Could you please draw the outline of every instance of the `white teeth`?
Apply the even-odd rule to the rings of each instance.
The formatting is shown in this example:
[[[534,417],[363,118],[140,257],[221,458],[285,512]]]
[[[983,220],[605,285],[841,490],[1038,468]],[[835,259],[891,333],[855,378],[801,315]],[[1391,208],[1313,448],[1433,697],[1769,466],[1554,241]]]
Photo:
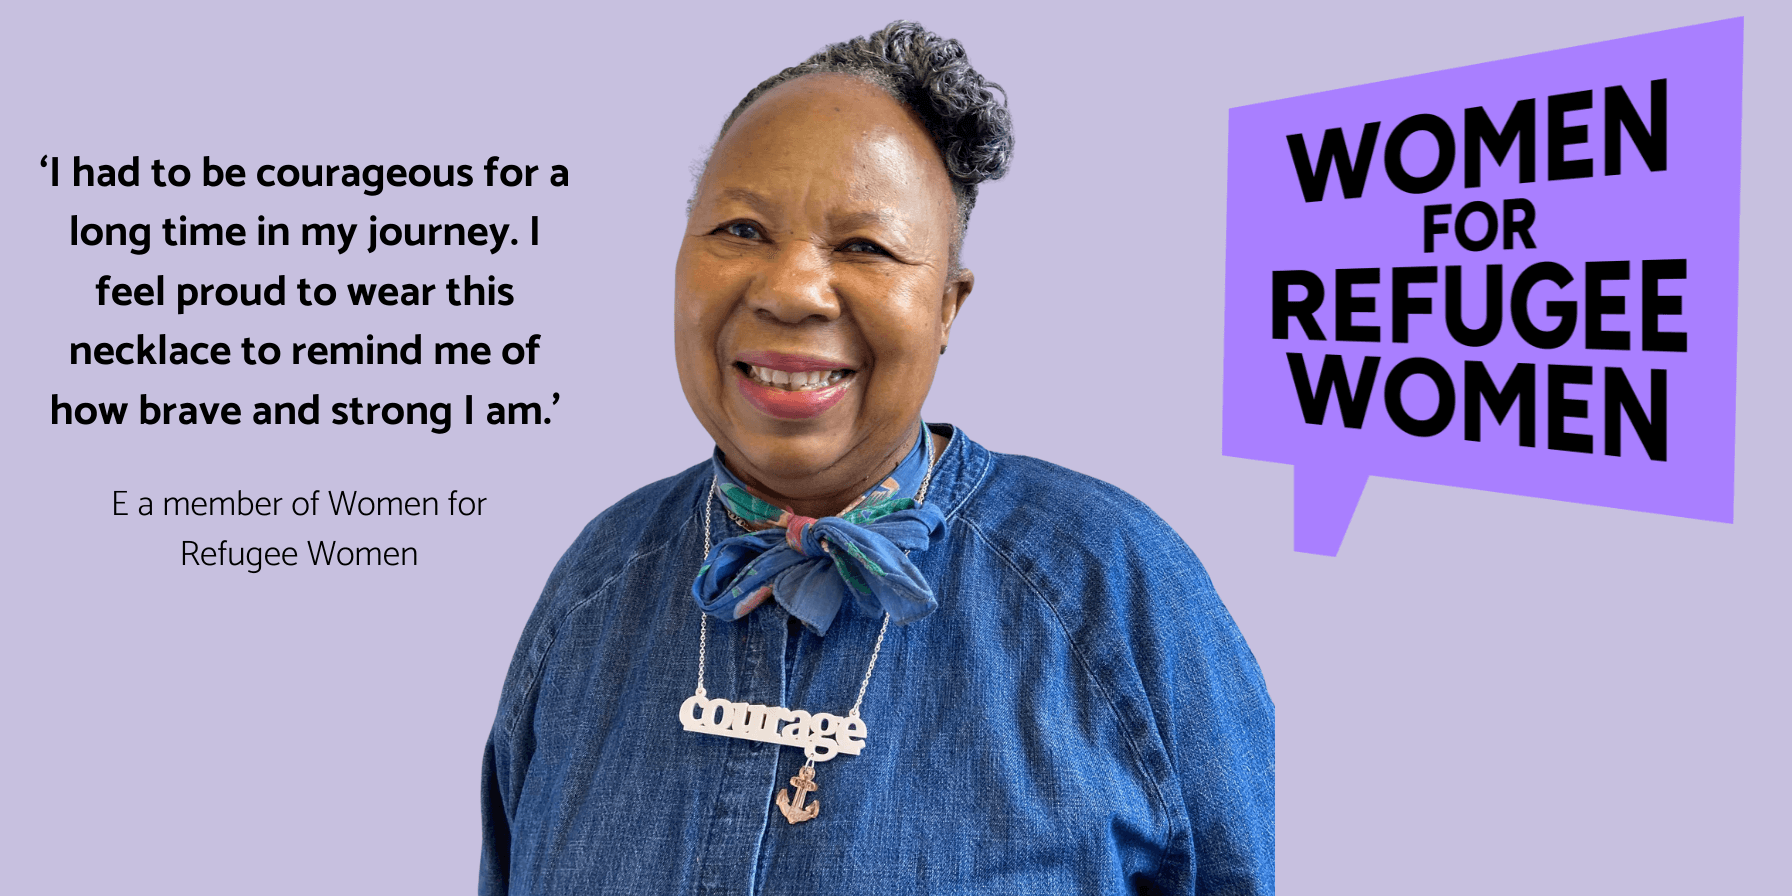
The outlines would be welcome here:
[[[780,387],[790,391],[802,391],[831,386],[845,377],[846,371],[825,371],[791,372],[756,366],[749,366],[749,375],[753,380],[762,384]]]

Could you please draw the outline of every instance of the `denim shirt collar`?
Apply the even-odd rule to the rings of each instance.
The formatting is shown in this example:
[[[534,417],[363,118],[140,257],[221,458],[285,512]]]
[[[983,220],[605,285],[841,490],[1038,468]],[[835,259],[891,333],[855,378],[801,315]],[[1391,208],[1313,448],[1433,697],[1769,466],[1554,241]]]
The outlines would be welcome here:
[[[938,423],[927,425],[933,434],[946,436],[949,441],[936,461],[926,499],[927,503],[936,505],[945,515],[949,526],[982,482],[988,471],[990,456],[989,451],[971,440],[957,427],[951,424]]]

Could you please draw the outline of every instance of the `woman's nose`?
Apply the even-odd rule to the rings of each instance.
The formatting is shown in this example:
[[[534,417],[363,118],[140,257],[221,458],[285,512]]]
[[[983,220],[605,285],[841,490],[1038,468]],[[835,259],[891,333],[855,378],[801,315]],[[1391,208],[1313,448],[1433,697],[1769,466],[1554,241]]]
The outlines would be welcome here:
[[[812,319],[827,321],[838,317],[840,309],[825,255],[812,244],[800,241],[793,241],[781,246],[748,299],[753,310],[784,323],[795,324]]]

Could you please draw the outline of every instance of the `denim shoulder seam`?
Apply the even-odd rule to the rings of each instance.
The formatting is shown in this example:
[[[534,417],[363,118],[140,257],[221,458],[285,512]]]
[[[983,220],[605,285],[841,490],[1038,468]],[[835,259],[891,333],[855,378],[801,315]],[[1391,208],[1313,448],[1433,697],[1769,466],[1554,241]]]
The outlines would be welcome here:
[[[1097,689],[1117,723],[1125,719],[1116,704],[1110,688],[1096,675],[1083,647],[1065,623],[1056,605],[1023,569],[974,521],[967,516],[962,520],[1002,561],[1050,611],[1053,619],[1057,622],[1085,674]],[[1144,750],[1128,727],[1122,724],[1117,725],[1133,757],[1141,777],[1148,782],[1151,795],[1165,821],[1165,839],[1160,846],[1159,871],[1173,845],[1177,831],[1176,818],[1158,780],[1149,771],[1149,766],[1144,757]],[[1174,764],[1170,763],[1170,767],[1175,774]]]
[[[512,703],[503,727],[506,738],[515,737],[515,727],[522,715],[521,707],[530,704],[534,701],[544,667],[560,629],[566,620],[582,610],[606,592],[610,585],[627,573],[636,563],[664,550],[665,542],[652,547],[639,550],[620,565],[617,570],[588,592],[585,596],[571,604],[544,625],[542,633],[537,636],[532,647],[538,654],[531,670],[527,684],[518,691],[516,701]],[[676,540],[691,523],[688,518],[670,540]]]

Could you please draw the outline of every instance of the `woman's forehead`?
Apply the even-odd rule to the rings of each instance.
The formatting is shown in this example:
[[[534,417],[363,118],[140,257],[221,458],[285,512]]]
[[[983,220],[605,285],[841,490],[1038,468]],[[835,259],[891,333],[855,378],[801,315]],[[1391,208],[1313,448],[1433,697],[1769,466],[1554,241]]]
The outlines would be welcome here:
[[[936,147],[916,116],[879,88],[849,75],[824,74],[802,77],[771,90],[742,113],[719,142],[706,168],[704,190],[716,198],[779,200],[778,193],[791,187],[839,192],[838,200],[871,200],[882,206],[912,206],[918,211],[943,201],[949,209],[952,198],[950,182]]]

